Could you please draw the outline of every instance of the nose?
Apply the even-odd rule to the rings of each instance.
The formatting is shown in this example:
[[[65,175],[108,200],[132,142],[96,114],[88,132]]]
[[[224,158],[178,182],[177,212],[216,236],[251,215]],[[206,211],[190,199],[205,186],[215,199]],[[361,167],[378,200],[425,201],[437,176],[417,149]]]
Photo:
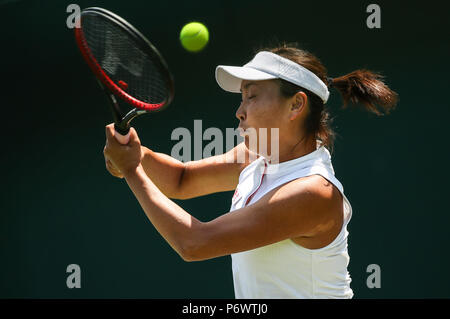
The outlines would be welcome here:
[[[238,120],[239,119],[240,121],[244,121],[246,116],[245,115],[244,109],[243,107],[243,103],[241,103],[238,109],[235,114]]]

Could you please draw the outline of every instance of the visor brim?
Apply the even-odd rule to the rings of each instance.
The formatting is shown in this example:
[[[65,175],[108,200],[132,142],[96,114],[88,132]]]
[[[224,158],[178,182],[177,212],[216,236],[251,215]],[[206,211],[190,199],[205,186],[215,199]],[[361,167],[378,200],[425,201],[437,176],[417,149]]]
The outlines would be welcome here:
[[[242,80],[247,80],[256,81],[265,80],[276,79],[277,77],[271,74],[264,72],[248,67],[229,66],[219,65],[216,69],[216,80],[220,87],[224,90],[230,92],[237,93],[241,93],[241,86]]]

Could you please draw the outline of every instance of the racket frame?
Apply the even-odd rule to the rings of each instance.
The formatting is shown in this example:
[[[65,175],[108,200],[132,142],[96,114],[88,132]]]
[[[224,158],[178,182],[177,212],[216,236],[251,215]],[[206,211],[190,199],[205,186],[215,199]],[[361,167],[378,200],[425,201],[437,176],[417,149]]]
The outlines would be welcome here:
[[[76,42],[84,59],[92,70],[102,89],[106,94],[110,102],[117,133],[125,135],[129,132],[130,122],[136,117],[151,111],[160,111],[172,102],[174,95],[174,81],[166,63],[162,56],[156,48],[147,38],[128,22],[119,16],[105,9],[97,7],[89,7],[81,11],[79,18],[81,20],[78,27],[74,28]],[[165,75],[164,80],[166,86],[168,90],[168,96],[166,100],[160,103],[151,104],[137,99],[127,93],[106,74],[91,51],[84,36],[82,25],[82,15],[97,15],[108,21],[118,27],[131,38],[138,48],[151,57],[153,62],[161,73]],[[116,96],[135,108],[124,115],[120,110]]]

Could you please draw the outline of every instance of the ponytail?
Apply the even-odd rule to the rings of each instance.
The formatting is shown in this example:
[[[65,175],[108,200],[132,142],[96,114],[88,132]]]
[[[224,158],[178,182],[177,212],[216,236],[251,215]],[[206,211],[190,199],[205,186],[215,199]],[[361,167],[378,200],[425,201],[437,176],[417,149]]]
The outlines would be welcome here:
[[[389,114],[392,109],[394,109],[398,101],[398,97],[397,93],[391,90],[383,81],[383,76],[377,73],[364,69],[357,70],[350,73],[333,79],[328,77],[326,69],[317,57],[305,50],[297,48],[293,45],[285,44],[279,47],[270,49],[262,49],[265,51],[270,51],[301,65],[317,75],[329,88],[336,88],[342,96],[344,110],[350,104],[357,105],[361,105],[368,111],[377,114],[378,116]],[[336,135],[330,125],[332,121],[328,107],[317,95],[303,88],[289,82],[279,79],[281,94],[286,97],[291,97],[299,91],[304,91],[309,100],[310,111],[305,124],[306,132],[322,142],[324,146],[333,152],[333,146]]]
[[[398,101],[398,97],[397,93],[391,90],[383,81],[383,76],[365,69],[361,69],[340,77],[332,79],[328,78],[332,82],[328,82],[329,87],[336,88],[341,94],[343,101],[343,108],[347,107],[349,103],[356,105],[363,105],[365,109],[380,116],[387,114],[395,107]]]

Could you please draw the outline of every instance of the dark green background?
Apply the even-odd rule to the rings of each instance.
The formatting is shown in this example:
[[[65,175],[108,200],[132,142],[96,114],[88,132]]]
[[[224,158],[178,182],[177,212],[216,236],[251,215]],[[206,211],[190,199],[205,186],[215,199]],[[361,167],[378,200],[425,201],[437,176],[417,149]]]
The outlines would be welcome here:
[[[448,90],[449,80],[448,7],[444,8],[441,1],[378,1],[382,15],[382,29],[372,30],[365,26],[367,1],[77,1],[82,8],[94,5],[112,10],[131,22],[157,46],[167,60],[176,82],[176,95],[173,104],[163,112],[137,119],[134,123],[144,145],[169,154],[175,142],[170,140],[171,131],[178,126],[193,129],[194,118],[203,120],[203,127],[236,127],[238,121],[233,117],[241,97],[220,90],[214,79],[214,70],[217,64],[241,65],[247,62],[258,48],[277,44],[281,41],[296,41],[319,57],[334,77],[363,67],[383,73],[389,86],[400,94],[400,104],[391,115],[380,118],[357,109],[340,110],[340,97],[334,90],[328,103],[335,118],[333,126],[339,135],[333,156],[335,171],[353,207],[353,217],[349,227],[350,274],[356,298],[411,298],[450,297],[449,212],[446,200],[448,186]],[[186,263],[164,241],[146,218],[125,182],[111,177],[105,169],[103,157],[104,127],[110,120],[108,105],[76,47],[72,31],[66,27],[66,6],[75,1],[0,1],[2,138],[1,173],[2,180],[0,224],[0,297],[39,298],[234,298],[230,256],[202,262]],[[222,193],[176,203],[201,220],[210,220],[228,211],[232,193]],[[183,50],[177,39],[181,26],[193,20],[203,21],[209,28],[211,37],[208,47],[198,55]],[[82,273],[82,289],[67,289],[66,284],[66,266],[73,263],[80,265]],[[369,289],[366,285],[366,266],[377,263],[381,268],[381,289]]]

